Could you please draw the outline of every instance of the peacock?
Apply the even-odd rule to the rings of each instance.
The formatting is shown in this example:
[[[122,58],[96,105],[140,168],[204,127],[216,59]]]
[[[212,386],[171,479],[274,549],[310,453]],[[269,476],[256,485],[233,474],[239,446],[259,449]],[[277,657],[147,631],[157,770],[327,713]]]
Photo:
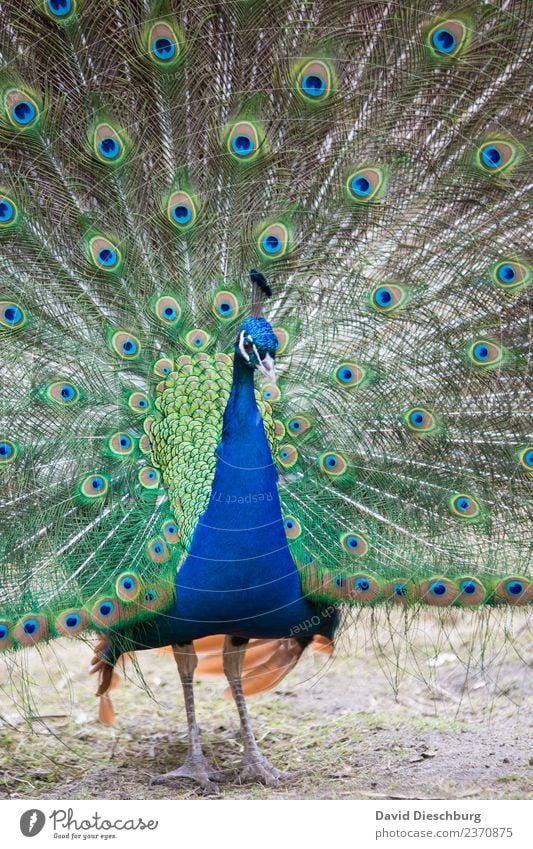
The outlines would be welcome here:
[[[209,787],[214,777],[201,746],[194,705],[195,641],[223,635],[223,665],[239,714],[244,752],[239,778],[277,783],[284,775],[263,757],[255,740],[242,692],[243,660],[251,640],[289,640],[294,661],[315,639],[328,647],[349,606],[470,608],[474,617],[488,605],[524,606],[532,601],[531,493],[533,444],[528,417],[528,338],[531,267],[527,258],[527,95],[530,47],[526,1],[416,0],[407,4],[376,0],[5,0],[0,7],[0,353],[0,648],[6,655],[59,638],[101,637],[94,665],[106,693],[115,661],[125,653],[171,645],[183,686],[190,749],[184,764],[160,778],[191,778]]]

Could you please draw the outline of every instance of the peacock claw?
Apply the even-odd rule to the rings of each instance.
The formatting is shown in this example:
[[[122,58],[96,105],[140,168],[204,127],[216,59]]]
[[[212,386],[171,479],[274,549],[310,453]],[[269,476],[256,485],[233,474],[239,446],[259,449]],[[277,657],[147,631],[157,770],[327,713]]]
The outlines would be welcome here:
[[[266,758],[261,755],[256,755],[244,759],[239,770],[239,777],[240,783],[249,782],[256,782],[271,786],[277,785],[280,782],[289,778],[291,774],[279,770],[270,763]]]
[[[183,765],[176,769],[164,774],[153,776],[149,784],[164,783],[168,781],[186,779],[194,781],[203,787],[215,793],[220,789],[213,779],[220,780],[224,777],[222,773],[210,769],[208,762],[204,759],[186,759]]]

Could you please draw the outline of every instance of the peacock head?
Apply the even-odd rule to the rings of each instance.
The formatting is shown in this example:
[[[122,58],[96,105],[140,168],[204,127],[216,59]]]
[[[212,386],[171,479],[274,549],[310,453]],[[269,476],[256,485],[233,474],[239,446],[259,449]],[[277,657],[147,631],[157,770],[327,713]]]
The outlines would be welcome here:
[[[276,351],[279,346],[279,341],[271,325],[264,317],[251,317],[247,318],[239,329],[235,347],[236,356],[240,356],[250,368],[257,369],[271,382],[275,382],[275,365],[274,360]]]

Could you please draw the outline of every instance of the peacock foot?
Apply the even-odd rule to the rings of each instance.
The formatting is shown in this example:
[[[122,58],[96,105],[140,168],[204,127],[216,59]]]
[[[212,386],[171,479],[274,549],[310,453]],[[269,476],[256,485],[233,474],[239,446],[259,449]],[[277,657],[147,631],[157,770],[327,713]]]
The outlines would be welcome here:
[[[290,777],[289,773],[280,771],[269,762],[264,756],[259,753],[254,753],[248,756],[245,756],[239,769],[239,781],[242,783],[250,781],[262,783],[268,786],[273,786]]]
[[[168,781],[186,779],[193,781],[212,792],[218,792],[219,788],[215,781],[224,778],[223,774],[215,771],[211,769],[205,757],[192,757],[188,756],[182,766],[165,774],[157,775],[152,777],[150,784],[163,783]]]

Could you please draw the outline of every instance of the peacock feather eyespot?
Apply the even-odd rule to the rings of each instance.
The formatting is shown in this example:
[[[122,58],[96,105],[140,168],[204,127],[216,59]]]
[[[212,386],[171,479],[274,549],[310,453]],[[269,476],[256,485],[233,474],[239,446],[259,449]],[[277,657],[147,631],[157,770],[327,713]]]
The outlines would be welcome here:
[[[346,188],[349,199],[360,204],[365,204],[370,202],[379,200],[382,195],[385,188],[386,180],[386,172],[382,169],[376,166],[362,166],[349,174],[346,183]]]
[[[173,360],[167,357],[161,357],[154,365],[153,370],[155,374],[161,377],[166,378],[171,374],[174,369],[174,365]]]
[[[263,148],[264,138],[261,127],[257,124],[250,121],[239,121],[231,127],[227,133],[226,143],[226,147],[229,153],[236,162],[249,162],[255,160],[260,152]]]
[[[467,577],[458,578],[455,582],[459,588],[459,595],[455,602],[462,606],[476,606],[483,603],[487,594],[487,590],[480,580],[472,576],[465,576]]]
[[[281,392],[280,387],[273,383],[266,383],[263,387],[261,392],[262,398],[270,403],[276,403],[280,401],[281,397]]]
[[[81,391],[75,384],[65,381],[57,381],[46,387],[46,398],[56,404],[63,406],[71,406],[77,403],[81,398]]]
[[[88,615],[85,610],[78,608],[71,609],[62,611],[56,619],[54,625],[58,635],[72,638],[76,636],[86,628],[88,624]]]
[[[108,239],[102,236],[94,236],[89,241],[89,257],[97,269],[106,273],[116,273],[120,271],[122,264],[122,254],[118,247]]]
[[[174,191],[168,199],[166,209],[167,219],[174,228],[182,232],[185,232],[191,229],[197,218],[197,207],[195,199],[185,191]]]
[[[366,370],[355,362],[344,361],[335,367],[332,377],[336,384],[346,389],[352,389],[361,385],[365,380],[366,374]]]
[[[437,428],[437,422],[436,418],[431,411],[423,407],[413,407],[403,414],[403,420],[405,424],[411,431],[424,434],[434,433]]]
[[[445,583],[441,581],[438,581],[431,584],[429,589],[432,594],[438,596],[442,596],[447,592],[447,588]]]
[[[166,325],[174,325],[179,322],[181,315],[181,308],[178,302],[174,297],[167,295],[158,298],[155,303],[154,308],[155,316]]]
[[[22,307],[15,303],[10,301],[0,301],[0,328],[6,328],[10,330],[20,330],[27,322],[27,317],[25,312]]]
[[[239,304],[235,295],[230,292],[224,290],[217,293],[213,302],[212,310],[216,317],[223,320],[228,321],[235,319],[239,313]]]
[[[398,285],[392,284],[380,284],[371,291],[370,298],[370,306],[376,311],[382,313],[390,313],[400,308],[405,303],[406,297],[406,293],[404,289]]]
[[[157,611],[169,605],[173,597],[173,590],[172,586],[162,587],[160,583],[157,588],[153,586],[147,587],[143,594],[142,606],[144,610],[151,611]]]
[[[273,329],[275,334],[278,339],[279,345],[276,354],[278,356],[282,354],[286,349],[289,343],[290,339],[289,334],[287,330],[281,327],[277,327]]]
[[[293,77],[297,91],[303,101],[309,104],[321,104],[325,102],[330,98],[335,86],[335,77],[332,64],[321,59],[308,59],[303,64],[296,67],[293,71]]]
[[[4,229],[8,229],[17,224],[19,214],[18,208],[14,200],[6,194],[0,193],[0,230]]]
[[[44,0],[44,8],[46,15],[59,23],[63,24],[68,22],[72,18],[76,11],[76,0]]]
[[[339,477],[345,474],[348,468],[348,464],[343,455],[337,452],[326,452],[320,456],[319,461],[320,469],[329,476]]]
[[[114,267],[118,262],[118,255],[114,249],[106,246],[106,247],[99,250],[96,258],[98,263],[100,267],[108,269]]]
[[[525,263],[509,260],[504,260],[497,264],[492,271],[493,280],[499,287],[507,291],[515,291],[525,286],[530,282],[531,276],[531,270]]]
[[[106,165],[117,165],[123,162],[127,150],[125,142],[121,132],[109,123],[99,123],[94,130],[93,135],[92,149],[98,161]]]
[[[287,538],[293,540],[299,537],[302,532],[302,528],[300,523],[295,517],[291,516],[286,516],[284,520],[284,527],[285,533]]]
[[[111,346],[115,353],[117,353],[123,360],[135,360],[140,356],[141,350],[141,345],[137,337],[125,331],[119,330],[114,333],[111,340]]]
[[[476,500],[472,496],[465,494],[461,494],[450,497],[448,501],[451,514],[462,519],[469,520],[473,519],[479,516],[481,511],[480,506]]]
[[[274,419],[274,425],[275,435],[278,440],[282,440],[286,433],[286,428],[282,421],[278,419]]]
[[[262,258],[268,260],[275,260],[280,258],[285,255],[289,248],[289,232],[287,227],[281,222],[274,222],[260,231],[257,241],[258,250]]]
[[[145,414],[148,413],[151,408],[151,403],[146,393],[139,391],[135,391],[128,396],[128,406],[131,411],[135,413]]]
[[[19,452],[19,448],[17,443],[9,439],[4,438],[0,440],[0,466],[9,464],[15,460]]]
[[[533,472],[533,446],[529,446],[522,449],[519,453],[519,457],[521,465],[529,472]]]
[[[178,62],[182,53],[184,41],[181,31],[174,22],[168,21],[159,21],[152,25],[147,35],[148,57],[153,63],[163,70],[170,70],[174,68]]]
[[[349,532],[341,535],[340,540],[342,546],[345,551],[352,555],[355,555],[361,557],[367,554],[368,550],[368,544],[364,536],[357,532]]]
[[[12,622],[5,620],[0,621],[0,651],[5,651],[13,647],[13,631]]]
[[[151,44],[152,53],[157,60],[166,62],[172,59],[176,51],[176,47],[173,39],[162,36],[163,37],[154,38]]]
[[[99,599],[92,607],[90,611],[90,615],[93,625],[99,628],[108,629],[114,626],[125,614],[125,608],[119,599],[111,596],[107,596]]]
[[[481,170],[488,174],[498,174],[510,169],[520,161],[520,150],[517,145],[509,140],[497,139],[488,139],[476,149],[476,163]]]
[[[141,591],[141,584],[136,574],[132,572],[126,572],[118,576],[115,583],[115,591],[119,599],[126,603],[132,602],[137,598]]]
[[[4,104],[9,122],[14,127],[19,130],[25,131],[35,128],[40,118],[40,110],[36,100],[26,91],[16,88],[12,88],[7,90],[4,97]]]
[[[39,614],[24,616],[17,624],[14,630],[14,636],[19,645],[24,646],[31,646],[44,639],[48,636],[48,622],[46,616]]]
[[[295,447],[288,444],[280,446],[278,453],[278,458],[281,465],[285,470],[291,468],[298,462],[298,452]]]
[[[286,424],[287,430],[293,437],[300,437],[309,431],[311,427],[311,422],[306,416],[294,416],[288,420]]]
[[[121,146],[118,140],[109,134],[108,134],[99,140],[97,148],[99,153],[103,159],[112,161],[117,159],[121,151]]]
[[[134,453],[135,445],[133,438],[128,434],[124,432],[117,432],[110,437],[108,441],[108,447],[112,455],[119,457],[131,456]]]
[[[146,466],[139,471],[138,478],[141,487],[146,490],[157,490],[160,486],[160,474],[158,470],[150,466]]]
[[[83,479],[80,484],[80,490],[81,494],[84,498],[92,500],[104,498],[108,492],[109,488],[109,481],[106,476],[99,474],[91,474]]]
[[[167,545],[163,537],[157,537],[157,538],[150,540],[147,545],[146,550],[147,557],[153,562],[158,563],[162,563],[167,562],[170,558],[170,553]]]
[[[509,575],[499,582],[494,589],[494,596],[496,600],[515,606],[521,606],[530,604],[533,598],[533,583],[525,577],[520,575]]]
[[[205,331],[201,329],[194,329],[185,334],[185,341],[187,346],[194,351],[199,351],[206,348],[211,340],[211,336]]]
[[[139,440],[139,448],[142,453],[146,455],[150,455],[153,447],[151,440],[147,434],[143,434]]]
[[[384,583],[383,588],[383,594],[386,599],[397,605],[404,606],[413,601],[416,596],[416,590],[414,582],[408,578],[398,577]]]
[[[447,19],[439,22],[430,29],[426,38],[426,43],[429,51],[433,58],[441,60],[448,60],[456,58],[464,51],[468,44],[470,39],[471,28],[465,21],[458,19]]]
[[[467,352],[469,359],[475,366],[483,368],[499,365],[503,360],[503,349],[496,343],[486,339],[478,339],[469,345]]]
[[[36,110],[33,104],[28,100],[21,100],[16,104],[11,113],[13,121],[20,126],[27,125],[31,125],[35,119],[36,115]]]
[[[379,597],[381,590],[380,584],[370,574],[361,573],[350,577],[348,581],[349,595],[352,600],[365,604],[373,603]]]
[[[168,520],[163,524],[162,529],[163,534],[166,541],[170,544],[174,544],[179,543],[180,539],[178,528],[176,524],[173,520]]]
[[[419,588],[420,599],[425,603],[432,606],[442,607],[451,605],[459,596],[459,588],[456,583],[447,578],[435,577],[421,582]]]

